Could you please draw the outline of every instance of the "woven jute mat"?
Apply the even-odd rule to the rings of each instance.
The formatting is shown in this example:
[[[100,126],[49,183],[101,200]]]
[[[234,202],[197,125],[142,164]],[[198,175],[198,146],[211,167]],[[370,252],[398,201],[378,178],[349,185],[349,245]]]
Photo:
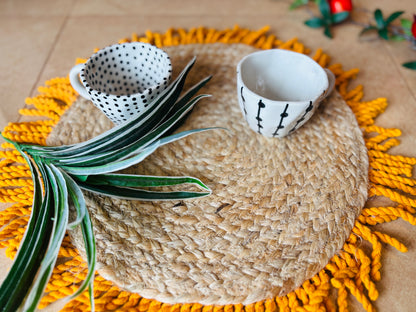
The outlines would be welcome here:
[[[214,76],[203,92],[214,96],[199,102],[180,130],[216,126],[225,127],[230,131],[216,130],[196,134],[162,147],[129,172],[156,175],[187,175],[199,178],[214,190],[211,196],[193,200],[160,202],[123,201],[86,193],[86,198],[96,237],[98,272],[124,289],[162,302],[173,303],[229,304],[234,303],[248,304],[290,292],[320,271],[342,247],[367,199],[368,179],[368,157],[362,134],[354,115],[341,97],[335,92],[319,108],[311,120],[295,133],[283,139],[267,139],[249,129],[243,118],[238,105],[235,81],[235,68],[240,58],[256,50],[243,44],[227,45],[213,44],[180,46],[165,48],[172,60],[175,76],[193,56],[197,55],[197,62],[188,79],[188,86],[208,75]],[[62,117],[47,140],[49,145],[68,144],[86,140],[112,127],[112,123],[88,101],[79,98]],[[79,250],[83,250],[81,233],[76,231],[71,234],[73,243]]]

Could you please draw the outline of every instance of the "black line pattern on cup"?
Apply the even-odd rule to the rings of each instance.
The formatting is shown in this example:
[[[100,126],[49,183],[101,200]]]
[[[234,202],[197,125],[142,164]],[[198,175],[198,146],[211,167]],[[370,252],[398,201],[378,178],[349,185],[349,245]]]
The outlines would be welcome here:
[[[245,99],[243,95],[243,87],[244,89],[243,85],[240,90],[240,95],[242,100],[244,113],[245,113],[245,117],[247,120],[247,112],[245,104]]]
[[[289,132],[290,133],[291,133],[296,130],[300,123],[302,123],[305,119],[306,115],[311,111],[312,111],[313,107],[313,104],[311,100],[309,104],[310,105],[306,108],[305,112],[302,117],[298,120],[297,121],[295,125]]]
[[[257,131],[260,135],[261,133],[261,129],[264,127],[261,124],[262,120],[263,121],[261,117],[260,118],[261,110],[262,109],[266,107],[264,103],[263,103],[261,99],[260,99],[258,103],[258,110],[256,118],[257,121],[258,131]]]
[[[287,103],[284,110],[280,115],[281,118],[280,119],[279,125],[277,126],[275,132],[273,133],[273,137],[275,137],[279,134],[278,133],[279,130],[284,128],[283,123],[284,118],[286,118],[290,115],[288,115],[287,110],[289,106],[289,104]]]

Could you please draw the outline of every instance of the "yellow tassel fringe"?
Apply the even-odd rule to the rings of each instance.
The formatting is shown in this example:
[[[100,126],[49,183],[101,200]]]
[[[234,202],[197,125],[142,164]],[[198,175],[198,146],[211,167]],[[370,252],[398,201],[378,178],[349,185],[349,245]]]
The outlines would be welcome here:
[[[416,202],[414,198],[416,181],[412,176],[416,158],[392,155],[386,153],[390,148],[399,144],[397,137],[401,135],[400,130],[380,128],[374,124],[374,119],[386,109],[387,99],[381,98],[370,101],[363,101],[363,86],[348,89],[350,80],[357,76],[358,69],[344,70],[340,64],[330,64],[330,57],[319,48],[312,57],[322,66],[330,69],[336,76],[336,87],[354,113],[363,132],[368,152],[370,166],[369,175],[370,187],[369,196],[382,196],[390,199],[396,204],[386,207],[372,207],[364,208],[342,250],[330,260],[326,267],[310,280],[305,281],[301,287],[290,294],[249,305],[203,306],[199,304],[181,304],[171,305],[143,298],[136,294],[123,291],[97,274],[94,283],[95,311],[164,311],[168,312],[191,311],[195,312],[262,311],[306,312],[313,311],[348,311],[348,294],[352,294],[362,305],[367,312],[376,311],[372,303],[379,295],[375,282],[380,281],[381,257],[383,244],[391,245],[401,252],[406,252],[407,248],[395,238],[375,230],[372,226],[401,218],[416,226]],[[7,257],[14,258],[30,215],[33,191],[33,184],[29,170],[24,160],[8,143],[4,143],[0,152],[0,202],[15,204],[0,213],[0,248],[6,248]],[[219,30],[202,27],[187,30],[170,28],[164,34],[147,31],[143,37],[134,33],[130,39],[121,39],[120,43],[134,41],[146,42],[160,47],[196,43],[243,43],[262,49],[279,48],[309,54],[310,50],[295,38],[283,42],[269,33],[269,26],[254,31],[236,26],[231,29]],[[61,116],[77,97],[67,78],[56,78],[46,82],[46,87],[40,87],[38,96],[25,100],[29,107],[21,110],[19,114],[46,118],[29,122],[11,123],[3,130],[3,135],[15,141],[44,145],[47,137]],[[62,244],[59,256],[63,260],[55,268],[40,305],[40,309],[74,292],[87,274],[87,266],[67,237]],[[66,305],[62,311],[77,311],[82,312],[90,310],[88,295],[84,293]],[[359,245],[363,239],[372,245],[372,252],[368,255]],[[334,288],[337,292],[336,303],[331,300],[329,294]]]

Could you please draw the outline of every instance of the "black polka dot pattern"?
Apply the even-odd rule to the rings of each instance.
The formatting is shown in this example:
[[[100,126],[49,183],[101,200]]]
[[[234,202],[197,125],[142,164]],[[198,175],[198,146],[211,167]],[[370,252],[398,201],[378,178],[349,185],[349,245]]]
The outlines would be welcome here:
[[[152,45],[138,42],[133,42],[113,45],[105,48],[92,55],[83,68],[80,73],[80,78],[87,91],[91,98],[92,102],[106,114],[115,124],[119,124],[136,115],[142,113],[148,109],[153,101],[168,85],[171,78],[172,68],[169,56],[163,51]]]

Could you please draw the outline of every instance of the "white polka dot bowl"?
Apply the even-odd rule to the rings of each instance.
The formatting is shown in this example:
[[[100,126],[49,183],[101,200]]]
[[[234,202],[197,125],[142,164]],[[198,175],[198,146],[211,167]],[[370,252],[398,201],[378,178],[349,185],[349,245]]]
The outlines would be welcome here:
[[[169,56],[162,50],[150,44],[137,42],[112,45],[98,51],[89,58],[86,63],[77,65],[72,68],[69,75],[70,81],[74,89],[83,97],[91,101],[116,125],[121,123],[150,109],[154,100],[168,85],[171,79],[172,67]]]

